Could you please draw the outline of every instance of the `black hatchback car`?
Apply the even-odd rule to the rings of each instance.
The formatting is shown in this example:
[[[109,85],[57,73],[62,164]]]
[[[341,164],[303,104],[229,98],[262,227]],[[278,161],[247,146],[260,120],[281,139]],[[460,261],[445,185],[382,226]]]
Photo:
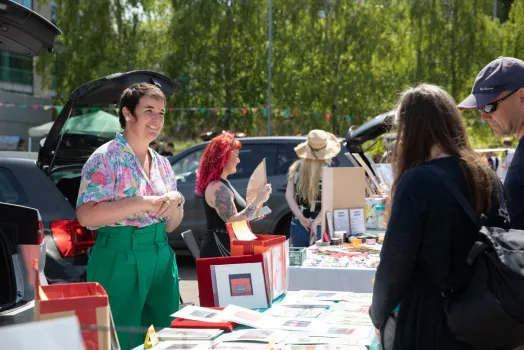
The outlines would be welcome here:
[[[294,150],[298,144],[306,141],[306,137],[282,136],[274,137],[254,137],[238,138],[242,145],[239,155],[240,161],[237,167],[237,172],[229,177],[228,179],[241,196],[245,197],[249,178],[259,163],[265,158],[268,181],[272,186],[273,192],[266,205],[272,210],[271,214],[260,220],[250,224],[256,233],[289,235],[289,225],[291,221],[291,212],[285,198],[285,193],[287,185],[287,175],[289,168],[294,161],[298,159]],[[185,245],[181,238],[180,233],[186,230],[192,230],[198,241],[202,240],[206,230],[206,220],[203,208],[202,198],[195,195],[196,179],[196,173],[201,157],[208,142],[204,142],[194,146],[169,158],[177,178],[178,189],[184,196],[186,200],[184,208],[184,219],[179,227],[173,233],[169,234],[170,245],[181,252],[185,251]],[[333,160],[332,166],[353,166],[342,150]],[[345,143],[343,139],[339,139],[343,147]]]

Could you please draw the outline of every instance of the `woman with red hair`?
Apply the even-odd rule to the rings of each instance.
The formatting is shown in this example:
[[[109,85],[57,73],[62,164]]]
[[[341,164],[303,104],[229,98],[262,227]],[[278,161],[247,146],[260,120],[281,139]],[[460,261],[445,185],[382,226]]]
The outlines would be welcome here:
[[[232,186],[226,178],[230,175],[236,173],[236,168],[239,162],[239,151],[243,145],[230,133],[224,133],[212,139],[204,151],[197,174],[196,194],[203,197],[203,201],[207,224],[207,230],[200,251],[200,258],[218,257],[230,255],[230,240],[226,228],[226,222],[254,219],[258,208],[267,201],[272,191],[270,183],[261,189],[253,202],[247,205],[245,201]]]

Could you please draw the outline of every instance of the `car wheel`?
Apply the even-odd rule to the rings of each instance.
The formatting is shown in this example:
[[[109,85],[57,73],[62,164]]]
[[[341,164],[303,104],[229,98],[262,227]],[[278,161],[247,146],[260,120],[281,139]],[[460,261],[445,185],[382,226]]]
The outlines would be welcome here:
[[[275,234],[281,235],[285,235],[288,240],[290,236],[290,225],[292,216],[290,212],[289,214],[285,215],[278,223],[276,226],[274,233]]]

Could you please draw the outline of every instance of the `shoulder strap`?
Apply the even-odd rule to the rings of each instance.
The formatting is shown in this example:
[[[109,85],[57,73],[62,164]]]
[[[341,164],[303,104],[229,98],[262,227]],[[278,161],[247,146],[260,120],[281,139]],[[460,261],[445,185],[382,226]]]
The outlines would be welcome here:
[[[448,188],[450,192],[470,219],[479,229],[482,225],[486,218],[484,215],[479,215],[474,209],[467,198],[463,194],[457,185],[449,175],[443,170],[437,166],[433,165],[427,165],[428,168],[440,177]],[[456,278],[446,281],[437,281],[442,293],[443,298],[447,298],[451,296],[459,289],[463,279],[461,278]],[[486,244],[477,240],[468,254],[466,261],[469,265],[472,265],[475,258],[486,249]]]
[[[480,228],[484,220],[484,215],[480,215],[475,211],[467,198],[465,197],[456,184],[446,172],[440,168],[434,165],[428,165],[428,168],[437,174],[444,182],[453,196],[468,216],[473,223]]]
[[[218,180],[227,187],[232,190],[232,186],[230,185],[229,181],[225,180],[221,178]]]

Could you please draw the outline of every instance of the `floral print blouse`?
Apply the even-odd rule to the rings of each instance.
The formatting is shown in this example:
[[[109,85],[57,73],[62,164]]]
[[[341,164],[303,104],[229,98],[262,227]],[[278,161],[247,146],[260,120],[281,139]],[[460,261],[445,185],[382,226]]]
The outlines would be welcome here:
[[[162,195],[168,192],[177,190],[175,174],[168,160],[153,150],[149,149],[151,156],[150,178],[147,177],[133,150],[121,134],[117,134],[116,138],[98,148],[91,156],[83,167],[81,177],[81,181],[77,203],[77,207],[89,202],[95,202],[114,201],[125,198],[139,196],[151,196]],[[151,212],[140,212],[111,226],[129,226],[144,227],[161,222],[162,218]],[[92,230],[98,227],[87,227]]]

